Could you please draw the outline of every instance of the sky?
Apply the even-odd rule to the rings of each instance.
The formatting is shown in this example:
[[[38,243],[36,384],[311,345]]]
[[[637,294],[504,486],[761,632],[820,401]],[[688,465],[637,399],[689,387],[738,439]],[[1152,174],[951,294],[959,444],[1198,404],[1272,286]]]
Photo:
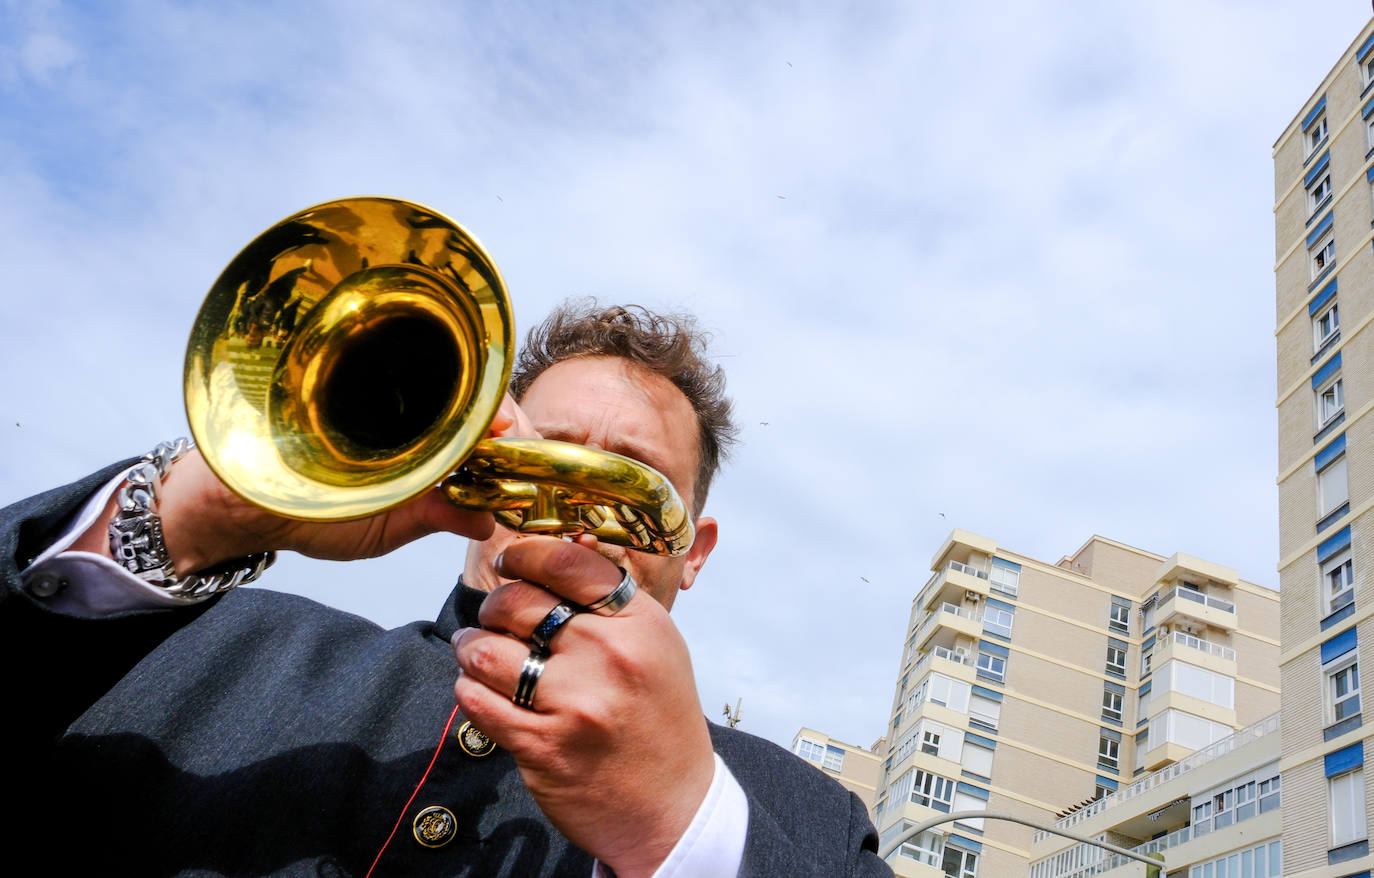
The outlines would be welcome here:
[[[1371,14],[1361,2],[933,2],[613,4],[418,2],[76,3],[0,0],[0,256],[6,264],[0,358],[0,503],[20,499],[186,432],[180,377],[189,327],[210,284],[241,247],[275,221],[319,201],[365,193],[411,198],[450,214],[483,241],[507,280],[521,333],[567,295],[693,312],[712,333],[712,353],[727,370],[743,439],[713,489],[707,511],[721,521],[721,540],[695,587],[675,604],[708,716],[741,700],[742,728],[787,746],[803,724],[866,747],[884,732],[911,601],[930,574],[931,556],[954,526],[989,536],[1008,550],[1054,562],[1096,533],[1167,556],[1179,550],[1220,562],[1259,584],[1277,586],[1272,146]],[[391,625],[433,617],[462,565],[463,540],[436,535],[380,560],[339,564],[284,557],[263,581]]]

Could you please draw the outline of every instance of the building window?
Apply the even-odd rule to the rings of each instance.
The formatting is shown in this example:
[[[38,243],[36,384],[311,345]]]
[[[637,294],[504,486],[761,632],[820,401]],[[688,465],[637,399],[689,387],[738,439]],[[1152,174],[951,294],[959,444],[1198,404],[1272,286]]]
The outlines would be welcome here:
[[[1141,669],[1140,674],[1142,678],[1150,674],[1152,669],[1153,648],[1148,649],[1142,648],[1141,661]]]
[[[1374,52],[1365,58],[1361,65],[1361,69],[1363,85],[1367,86],[1374,81]]]
[[[819,743],[808,739],[803,738],[798,741],[797,753],[801,758],[816,762],[820,762],[823,758],[825,754],[825,747]]]
[[[1282,874],[1282,840],[1275,839],[1244,850],[1232,853],[1191,866],[1186,874],[1190,878],[1279,878]]]
[[[823,768],[838,772],[842,771],[844,757],[844,753],[843,749],[833,746],[827,746],[822,763]]]
[[[1312,320],[1313,326],[1314,350],[1319,350],[1339,332],[1339,319],[1338,306],[1336,302],[1332,302],[1330,306],[1313,316]]]
[[[969,701],[968,713],[970,725],[988,731],[996,732],[1000,718],[1000,702],[974,693]]]
[[[1308,197],[1308,209],[1310,214],[1314,214],[1327,202],[1331,194],[1331,182],[1330,173],[1322,175],[1307,191]]]
[[[1110,609],[1109,624],[1109,628],[1118,632],[1127,633],[1129,629],[1130,607],[1129,603],[1123,604],[1118,602],[1114,599]]]
[[[1338,847],[1368,837],[1362,767],[1328,778],[1331,834],[1333,847]]]
[[[1003,682],[1005,678],[1006,659],[990,653],[980,651],[977,660],[977,668],[979,675],[987,677],[997,682]]]
[[[964,744],[961,756],[961,765],[965,771],[986,778],[991,778],[995,751],[988,747],[966,740]]]
[[[1328,132],[1328,123],[1324,114],[1308,129],[1307,136],[1308,154],[1309,156],[1313,153],[1325,142]]]
[[[1020,566],[994,557],[990,562],[989,580],[991,588],[996,591],[1014,597],[1018,594]]]
[[[1259,803],[1259,812],[1263,814],[1278,807],[1281,803],[1281,776],[1275,776],[1258,784]]]
[[[920,748],[923,753],[939,756],[939,747],[941,736],[939,732],[931,730],[925,730],[922,734],[922,739]]]
[[[1105,733],[1100,738],[1098,764],[1099,768],[1115,771],[1119,771],[1119,760],[1120,740]]]
[[[1326,682],[1327,724],[1338,723],[1361,712],[1359,672],[1355,654],[1352,650],[1323,668]]]
[[[1344,452],[1323,467],[1317,474],[1318,511],[1321,516],[1327,515],[1348,501],[1347,465]]]
[[[1374,114],[1372,114],[1364,120],[1366,125],[1367,145],[1367,149],[1374,149]]]
[[[1335,263],[1334,237],[1333,233],[1327,233],[1310,252],[1311,262],[1311,276],[1315,279]]]
[[[1329,423],[1343,411],[1344,404],[1343,397],[1343,380],[1338,376],[1319,387],[1316,391],[1317,417],[1317,424],[1319,428]]]
[[[1106,659],[1106,673],[1123,678],[1125,678],[1127,654],[1124,644],[1120,645],[1115,641],[1110,641],[1107,648]]]
[[[922,770],[915,770],[911,797],[911,802],[928,807],[948,814],[952,809],[955,785],[953,780]]]
[[[1349,549],[1345,549],[1321,564],[1321,577],[1324,584],[1325,605],[1323,615],[1327,615],[1345,607],[1353,602],[1353,566]]]
[[[951,845],[946,845],[943,853],[942,868],[945,878],[977,878],[977,854]]]
[[[1122,720],[1124,697],[1122,693],[1109,690],[1104,690],[1103,698],[1102,717],[1108,720],[1118,722]]]
[[[984,632],[1008,638],[1011,637],[1014,615],[1010,610],[989,604],[985,608],[983,621]]]

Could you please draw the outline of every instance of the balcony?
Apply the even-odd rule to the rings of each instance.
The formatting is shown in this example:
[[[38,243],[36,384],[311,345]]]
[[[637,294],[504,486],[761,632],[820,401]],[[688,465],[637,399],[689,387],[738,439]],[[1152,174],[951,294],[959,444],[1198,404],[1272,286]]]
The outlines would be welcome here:
[[[942,603],[958,603],[969,596],[986,597],[990,592],[989,573],[958,561],[950,561],[927,582],[920,595],[919,605],[922,610],[929,611]]]
[[[1157,626],[1174,625],[1201,625],[1231,632],[1237,628],[1235,603],[1183,586],[1176,586],[1171,589],[1160,591],[1154,621]]]
[[[1153,668],[1159,668],[1172,659],[1177,659],[1233,677],[1237,670],[1235,649],[1179,631],[1174,631],[1160,636],[1153,649],[1151,662]]]
[[[978,638],[981,632],[981,623],[974,610],[962,608],[950,603],[944,603],[931,612],[918,628],[916,640],[917,650],[932,650],[939,645],[951,651],[961,636],[968,638]]]
[[[1254,724],[1191,754],[1058,820],[1055,825],[1061,829],[1069,829],[1115,806],[1135,798],[1268,735],[1277,735],[1280,730],[1280,715],[1276,713]],[[1049,836],[1042,831],[1035,831],[1034,840],[1038,842]],[[1275,743],[1275,755],[1279,751]]]

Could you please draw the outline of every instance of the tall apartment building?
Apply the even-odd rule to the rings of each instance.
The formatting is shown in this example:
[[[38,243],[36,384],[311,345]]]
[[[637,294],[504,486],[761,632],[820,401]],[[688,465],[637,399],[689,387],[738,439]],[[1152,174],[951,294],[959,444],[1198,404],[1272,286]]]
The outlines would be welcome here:
[[[1278,595],[1239,578],[1236,571],[1180,553],[1167,558],[1096,536],[1055,565],[1002,549],[991,539],[956,529],[935,554],[930,578],[913,601],[907,638],[897,676],[874,818],[885,844],[929,816],[967,810],[1001,811],[1044,822],[1227,738],[1278,710]],[[1008,822],[973,818],[934,829],[903,845],[889,860],[898,876],[965,878],[1026,875],[1032,855],[1032,829]]]
[[[1369,850],[1370,785],[1363,774],[1365,751],[1374,729],[1362,726],[1359,669],[1374,637],[1374,592],[1369,591],[1374,495],[1374,418],[1366,418],[1374,404],[1374,334],[1365,330],[1374,315],[1374,252],[1370,225],[1374,218],[1374,21],[1366,25],[1282,133],[1274,147],[1275,188],[1278,457],[1282,615],[1282,757],[1284,874],[1320,878],[1368,874],[1374,862]]]

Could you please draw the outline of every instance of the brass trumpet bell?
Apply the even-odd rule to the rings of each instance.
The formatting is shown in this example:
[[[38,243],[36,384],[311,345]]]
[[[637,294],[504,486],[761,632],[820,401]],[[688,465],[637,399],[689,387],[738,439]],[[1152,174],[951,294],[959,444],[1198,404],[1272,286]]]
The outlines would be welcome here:
[[[444,481],[448,497],[465,508],[492,509],[506,525],[531,533],[596,533],[601,539],[660,554],[679,554],[692,544],[692,524],[684,504],[663,475],[626,457],[547,440],[483,440],[498,409],[509,378],[515,340],[510,302],[498,270],[476,239],[446,216],[414,203],[388,198],[352,198],[320,204],[292,216],[263,232],[232,261],[212,287],[193,326],[184,372],[186,406],[192,432],[209,466],[227,486],[254,504],[284,517],[326,521],[366,517],[405,501]]]

